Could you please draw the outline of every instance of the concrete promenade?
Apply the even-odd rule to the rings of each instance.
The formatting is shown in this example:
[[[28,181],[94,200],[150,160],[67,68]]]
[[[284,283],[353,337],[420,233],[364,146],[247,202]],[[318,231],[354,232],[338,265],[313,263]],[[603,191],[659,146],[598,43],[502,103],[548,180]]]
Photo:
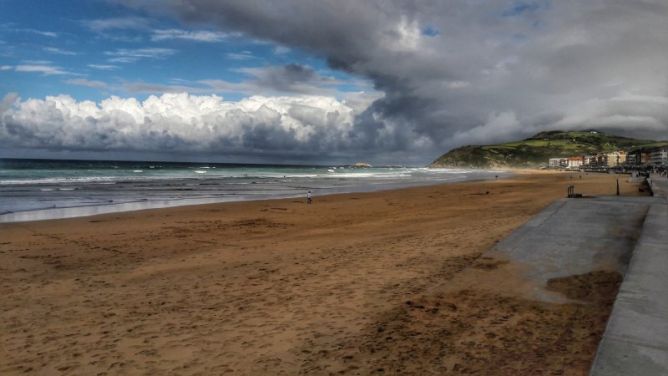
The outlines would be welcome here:
[[[606,197],[575,199],[562,199],[554,203],[494,247],[491,253],[499,253],[525,266],[522,273],[534,286],[532,293],[534,298],[555,301],[554,294],[544,288],[548,279],[583,274],[597,270],[618,270],[624,278],[590,373],[594,376],[613,375],[668,375],[668,179],[655,177],[652,182],[654,197]]]
[[[654,201],[643,224],[642,232],[633,252],[629,267],[619,291],[616,301],[590,373],[592,376],[615,375],[668,375],[668,179],[654,176],[651,180],[651,185],[654,195]]]
[[[498,252],[508,258],[525,266],[522,276],[535,283],[534,298],[550,301],[553,295],[544,289],[549,279],[583,274],[596,270],[614,270],[624,274],[633,249],[640,234],[646,214],[654,200],[650,197],[619,198],[615,197],[604,197],[587,199],[561,199],[552,204],[493,248],[492,253]]]
[[[597,355],[589,375],[597,376],[608,375],[668,375],[668,202],[652,204],[644,223],[642,232],[633,252],[630,263],[614,305],[606,330],[598,348]]]

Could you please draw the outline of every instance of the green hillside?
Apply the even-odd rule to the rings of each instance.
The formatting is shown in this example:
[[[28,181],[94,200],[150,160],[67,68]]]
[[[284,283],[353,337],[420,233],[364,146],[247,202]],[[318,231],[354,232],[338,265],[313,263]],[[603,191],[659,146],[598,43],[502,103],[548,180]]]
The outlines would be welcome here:
[[[492,145],[469,145],[454,149],[435,160],[429,167],[534,167],[546,163],[550,157],[564,157],[620,150],[630,150],[642,147],[650,147],[668,145],[668,142],[662,142],[651,140],[642,140],[610,135],[597,131],[549,131],[539,133],[534,136],[524,140]]]

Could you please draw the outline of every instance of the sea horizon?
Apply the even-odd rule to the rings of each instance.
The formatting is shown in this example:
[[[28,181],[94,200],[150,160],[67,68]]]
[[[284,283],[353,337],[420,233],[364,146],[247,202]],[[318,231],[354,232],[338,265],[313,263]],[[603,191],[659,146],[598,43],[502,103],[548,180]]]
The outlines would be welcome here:
[[[0,164],[4,162],[26,162],[30,161],[35,162],[58,162],[65,163],[69,162],[80,163],[131,163],[154,164],[177,165],[217,165],[233,167],[236,166],[261,166],[284,167],[317,167],[340,166],[352,166],[356,163],[360,162],[367,163],[364,161],[357,161],[353,163],[316,163],[312,164],[286,163],[270,163],[248,162],[225,162],[181,160],[183,161],[170,160],[148,159],[144,160],[138,159],[120,159],[106,158],[98,159],[76,158],[40,158],[8,157],[0,157]],[[378,164],[374,167],[425,167],[422,165]]]

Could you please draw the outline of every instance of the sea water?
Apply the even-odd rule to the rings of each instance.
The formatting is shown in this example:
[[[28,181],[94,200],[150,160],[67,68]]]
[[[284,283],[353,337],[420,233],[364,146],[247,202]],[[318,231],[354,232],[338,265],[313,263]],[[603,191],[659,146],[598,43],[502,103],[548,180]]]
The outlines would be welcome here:
[[[509,174],[503,171],[455,169],[436,169],[398,166],[363,168],[348,166],[304,166],[155,162],[36,160],[19,159],[1,159],[0,164],[0,222],[13,222],[72,217],[114,212],[204,203],[302,197],[310,190],[315,197],[335,193],[364,192],[404,187],[492,178]]]

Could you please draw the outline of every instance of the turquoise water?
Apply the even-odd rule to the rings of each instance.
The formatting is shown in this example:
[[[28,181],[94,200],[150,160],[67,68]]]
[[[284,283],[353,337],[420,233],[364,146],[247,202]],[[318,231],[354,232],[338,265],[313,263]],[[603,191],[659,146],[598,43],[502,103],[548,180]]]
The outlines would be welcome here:
[[[337,193],[368,191],[478,179],[487,179],[508,174],[501,171],[450,169],[433,169],[414,167],[389,167],[355,168],[348,166],[290,166],[147,162],[25,160],[6,160],[0,160],[0,222],[67,217],[121,211],[202,203],[297,197],[303,197],[310,189],[315,196]]]

